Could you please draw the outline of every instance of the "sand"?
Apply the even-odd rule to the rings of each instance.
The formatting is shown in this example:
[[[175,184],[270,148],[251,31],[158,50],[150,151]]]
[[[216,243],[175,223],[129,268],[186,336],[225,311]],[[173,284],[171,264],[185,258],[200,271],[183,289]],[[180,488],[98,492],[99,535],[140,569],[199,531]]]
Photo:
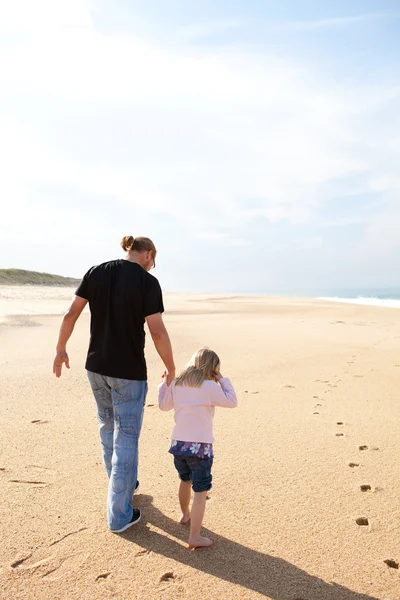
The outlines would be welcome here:
[[[187,527],[178,524],[177,478],[168,449],[173,417],[158,410],[156,388],[164,369],[148,337],[149,392],[140,445],[139,477],[142,489],[135,502],[142,510],[142,521],[120,536],[108,532],[105,515],[107,479],[102,465],[94,402],[84,372],[89,316],[81,316],[69,345],[71,369],[56,381],[51,372],[60,316],[13,317],[0,325],[1,427],[0,448],[0,514],[1,524],[0,569],[1,599],[158,600],[193,599],[216,600],[269,598],[275,600],[400,600],[400,570],[393,567],[400,561],[400,424],[400,314],[399,310],[336,304],[320,301],[294,299],[166,295],[166,321],[173,343],[177,365],[182,366],[198,346],[207,344],[221,355],[223,374],[230,377],[237,391],[240,406],[235,410],[217,409],[215,433],[214,487],[209,495],[203,531],[216,541],[211,549],[191,551],[187,548]]]

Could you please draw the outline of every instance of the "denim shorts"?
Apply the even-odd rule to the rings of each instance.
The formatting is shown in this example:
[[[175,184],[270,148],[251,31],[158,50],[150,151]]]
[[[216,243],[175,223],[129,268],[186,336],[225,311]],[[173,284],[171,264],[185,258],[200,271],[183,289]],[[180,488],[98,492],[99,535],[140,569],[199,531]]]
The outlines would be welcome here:
[[[192,481],[192,487],[194,492],[202,492],[210,490],[212,486],[212,477],[211,470],[213,462],[213,458],[201,458],[194,456],[180,456],[174,455],[174,465],[178,472],[180,479],[185,482]]]

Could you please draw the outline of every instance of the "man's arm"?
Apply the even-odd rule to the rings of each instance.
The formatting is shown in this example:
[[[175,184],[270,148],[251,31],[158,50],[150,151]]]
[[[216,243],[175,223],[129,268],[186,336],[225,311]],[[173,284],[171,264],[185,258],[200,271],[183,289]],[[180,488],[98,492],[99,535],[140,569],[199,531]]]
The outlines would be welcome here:
[[[145,318],[156,349],[167,370],[167,385],[170,385],[175,376],[175,367],[171,344],[169,336],[164,324],[161,313],[155,313],[157,314],[150,315]]]
[[[76,322],[89,300],[76,295],[70,307],[64,316],[61,326],[56,350],[56,356],[53,365],[53,373],[58,377],[60,377],[62,372],[62,366],[65,362],[66,367],[69,368],[69,359],[66,349],[67,343],[73,331]]]

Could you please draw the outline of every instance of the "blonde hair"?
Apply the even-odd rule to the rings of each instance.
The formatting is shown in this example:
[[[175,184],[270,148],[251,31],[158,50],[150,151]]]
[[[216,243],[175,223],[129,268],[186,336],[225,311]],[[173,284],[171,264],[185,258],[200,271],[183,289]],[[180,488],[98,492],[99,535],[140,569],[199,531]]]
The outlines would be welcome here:
[[[217,354],[213,351],[206,347],[202,347],[192,357],[186,367],[182,372],[175,380],[175,385],[178,386],[201,387],[201,386],[205,380],[215,380],[215,373],[219,371],[220,367],[220,360]]]
[[[133,236],[124,236],[121,241],[120,245],[124,251],[136,251],[140,253],[142,252],[153,251],[153,258],[155,259],[157,252],[156,248],[152,240],[146,237],[138,237],[134,238]]]

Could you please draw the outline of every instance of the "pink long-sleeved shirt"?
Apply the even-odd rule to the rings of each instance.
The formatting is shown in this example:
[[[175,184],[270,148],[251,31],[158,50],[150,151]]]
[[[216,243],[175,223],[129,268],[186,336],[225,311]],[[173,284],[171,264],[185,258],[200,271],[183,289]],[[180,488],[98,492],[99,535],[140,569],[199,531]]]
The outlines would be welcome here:
[[[212,443],[214,440],[212,428],[216,406],[231,408],[237,407],[237,400],[235,391],[229,379],[223,377],[219,383],[209,380],[204,381],[200,388],[185,386],[176,386],[174,382],[168,387],[165,382],[158,387],[159,393],[159,408],[164,411],[175,410],[175,426],[172,433],[172,439],[182,441],[206,443]]]

